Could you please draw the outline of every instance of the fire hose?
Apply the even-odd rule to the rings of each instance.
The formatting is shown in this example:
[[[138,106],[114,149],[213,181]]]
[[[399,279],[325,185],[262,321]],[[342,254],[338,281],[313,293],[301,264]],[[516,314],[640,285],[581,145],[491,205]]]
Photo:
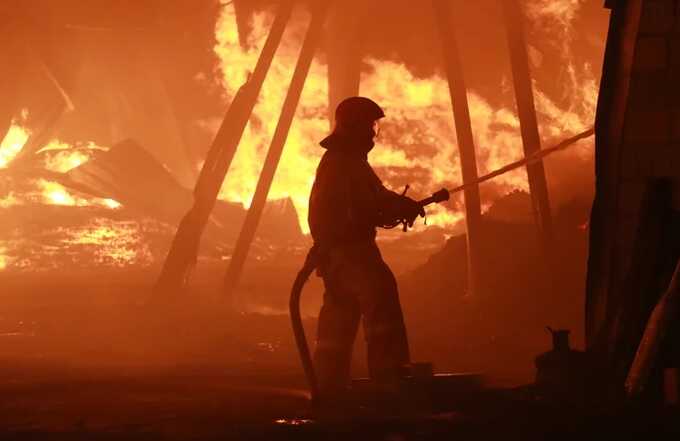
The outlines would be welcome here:
[[[302,291],[305,284],[311,274],[317,267],[319,251],[315,246],[310,249],[307,255],[303,266],[296,276],[290,295],[289,308],[292,326],[301,361],[311,394],[312,403],[318,403],[319,397],[318,383],[302,321],[300,311],[300,300]],[[449,193],[447,189],[442,189],[431,196],[417,202],[423,208],[428,205],[445,201],[449,199]],[[401,218],[390,224],[388,229],[403,223],[404,229],[412,225],[412,220]]]

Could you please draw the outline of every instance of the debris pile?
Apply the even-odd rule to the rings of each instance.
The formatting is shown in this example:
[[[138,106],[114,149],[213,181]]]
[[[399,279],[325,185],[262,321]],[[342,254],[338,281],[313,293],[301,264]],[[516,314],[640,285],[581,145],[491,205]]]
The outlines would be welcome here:
[[[400,279],[400,288],[414,359],[432,361],[441,369],[482,371],[514,383],[531,381],[534,376],[533,358],[545,350],[545,325],[574,330],[576,346],[581,346],[583,323],[583,295],[587,250],[587,221],[589,205],[586,200],[577,199],[563,206],[555,214],[555,239],[546,256],[540,243],[536,228],[526,214],[531,212],[529,196],[523,193],[513,193],[501,199],[484,214],[481,244],[483,259],[480,276],[481,284],[469,292],[467,286],[467,252],[465,234],[450,237],[444,247],[421,266]]]
[[[192,191],[181,186],[164,166],[134,140],[126,140],[108,149],[65,146],[62,150],[45,149],[0,172],[0,204],[0,268],[8,269],[41,270],[80,267],[124,267],[134,265],[148,266],[160,262],[164,258],[178,222],[191,205],[193,198]],[[266,206],[253,254],[268,253],[271,246],[279,247],[300,241],[303,236],[295,209],[291,200],[270,201]],[[246,212],[240,204],[218,201],[211,218],[203,244],[204,257],[221,260],[229,256]]]

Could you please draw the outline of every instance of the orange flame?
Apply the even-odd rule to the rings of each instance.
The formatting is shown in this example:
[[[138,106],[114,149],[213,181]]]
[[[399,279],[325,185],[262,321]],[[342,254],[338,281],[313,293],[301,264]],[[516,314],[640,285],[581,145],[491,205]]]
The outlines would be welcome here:
[[[38,179],[37,184],[40,189],[41,199],[43,203],[52,205],[75,206],[98,206],[106,208],[115,209],[122,207],[120,203],[112,199],[108,199],[92,197],[87,197],[75,196],[62,185],[56,182],[50,181],[43,179]]]
[[[21,200],[17,198],[14,192],[9,192],[6,196],[0,199],[0,208],[6,208],[14,206],[19,205],[21,204]]]
[[[249,206],[269,143],[276,126],[286,91],[281,85],[289,84],[293,72],[308,18],[297,17],[287,29],[262,89],[259,98],[219,197]],[[321,154],[314,141],[327,129],[326,110],[327,87],[324,66],[315,61],[310,69],[297,115],[304,114],[304,118],[297,118],[291,128],[275,181],[269,193],[269,199],[292,198],[300,217],[302,226],[306,228],[306,210],[308,193],[312,184],[316,163]],[[215,50],[221,61],[220,67],[223,74],[221,81],[227,96],[232,96],[247,77],[248,71],[255,65],[272,20],[271,15],[264,13],[254,15],[248,48],[242,48],[239,43],[233,7],[229,6],[223,8],[217,24],[216,37],[218,43]]]
[[[391,170],[417,168],[428,173],[426,181],[418,183],[422,193],[461,182],[460,168],[447,81],[440,76],[421,79],[414,76],[405,65],[388,61],[366,60],[372,69],[362,75],[361,94],[373,98],[386,108],[387,117],[377,146],[371,154],[371,164],[386,172],[386,185],[390,186]],[[294,17],[284,36],[227,178],[220,194],[221,198],[249,205],[280,109],[291,77],[308,18]],[[326,133],[328,125],[326,118],[327,86],[325,66],[316,61],[312,66],[269,198],[291,197],[297,209],[302,229],[306,232],[307,198],[313,181],[315,169],[322,151],[316,146]],[[479,174],[492,171],[522,157],[522,144],[517,116],[513,110],[506,108],[495,109],[481,96],[469,91],[468,95],[478,157]],[[216,52],[220,60],[221,82],[227,96],[232,96],[255,64],[273,18],[269,13],[258,13],[253,16],[248,48],[240,47],[233,6],[224,6],[216,28]],[[574,101],[580,105],[562,109],[540,90],[535,90],[536,108],[541,117],[541,131],[544,139],[555,139],[584,129],[592,124],[597,94],[597,83],[589,68],[585,66],[585,77],[577,78],[574,68],[572,78],[576,85]],[[555,17],[565,8],[572,13],[563,19],[563,32],[571,32],[569,25],[574,17],[578,1],[565,1],[562,9],[548,0],[542,0],[540,7],[530,9],[533,14]],[[463,212],[436,206],[428,220],[430,224],[450,225],[463,219]],[[508,189],[527,189],[526,173],[522,169],[498,177],[494,183]],[[437,148],[434,154],[422,154],[423,146]]]
[[[92,150],[104,150],[104,148],[90,142],[76,148],[70,144],[54,139],[37,152],[46,154],[44,165],[47,170],[64,173],[90,160]],[[61,184],[43,179],[39,179],[35,181],[40,196],[39,201],[46,204],[70,206],[98,206],[113,209],[121,207],[120,203],[112,199],[108,199],[92,197],[77,197],[73,195]],[[22,149],[30,135],[30,131],[14,120],[0,146],[0,168],[6,168]],[[28,195],[20,195],[10,192],[0,199],[0,208],[6,208],[24,203],[23,196],[32,197]],[[22,113],[22,120],[27,119],[28,113],[25,109]]]
[[[53,139],[37,153],[45,154],[45,160],[44,164],[46,169],[57,172],[65,173],[75,168],[88,161],[96,150],[107,150],[107,148],[99,146],[93,142],[81,143],[77,143],[73,145],[63,142],[57,139]]]
[[[30,131],[26,128],[22,126],[15,120],[13,120],[7,134],[0,144],[0,168],[6,168],[9,164],[17,155],[21,150],[27,141],[30,135]]]
[[[8,250],[4,247],[0,247],[0,270],[5,270],[10,263],[11,263],[11,258],[6,254]]]

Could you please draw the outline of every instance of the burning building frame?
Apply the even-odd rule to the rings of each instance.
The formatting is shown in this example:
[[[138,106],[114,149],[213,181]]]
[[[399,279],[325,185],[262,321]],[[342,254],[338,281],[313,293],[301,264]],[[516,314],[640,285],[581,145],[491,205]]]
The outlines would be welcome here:
[[[146,284],[155,283],[153,299],[163,303],[177,293],[186,300],[191,272],[207,266],[220,274],[221,298],[252,296],[252,275],[237,280],[250,263],[291,258],[289,276],[310,242],[306,232],[307,198],[320,152],[316,145],[329,129],[329,112],[342,97],[360,94],[372,97],[386,107],[387,115],[377,149],[370,156],[388,186],[396,190],[410,183],[417,198],[442,187],[461,190],[447,207],[437,207],[428,216],[429,232],[420,226],[406,240],[396,235],[383,235],[387,252],[404,262],[402,273],[414,270],[446,242],[456,257],[446,257],[448,271],[464,282],[461,292],[494,300],[496,270],[487,219],[520,218],[531,226],[532,241],[548,249],[560,241],[565,203],[573,194],[573,169],[587,168],[592,152],[587,141],[544,161],[544,155],[587,137],[593,120],[597,86],[598,46],[576,34],[576,10],[593,6],[570,6],[556,11],[544,2],[486,2],[482,5],[436,1],[414,11],[403,0],[387,8],[365,2],[253,1],[145,3],[134,9],[110,4],[103,11],[69,2],[46,6],[47,10],[10,9],[3,55],[12,69],[3,70],[1,175],[5,233],[0,249],[4,273],[98,268],[143,269]],[[446,300],[453,305],[465,296],[449,286]],[[572,229],[583,239],[585,216]],[[471,23],[482,19],[490,23],[483,32]],[[424,238],[436,236],[434,245],[423,251]],[[403,242],[411,240],[413,254],[404,253]],[[534,271],[552,271],[556,268],[540,263]],[[413,28],[415,38],[402,31]],[[275,282],[286,286],[286,277]]]
[[[326,16],[331,9],[332,28],[350,24],[348,36],[328,39],[328,82],[329,114],[340,99],[359,94],[362,50],[358,42],[361,30],[367,26],[366,17],[371,7],[359,3],[348,5],[358,13],[348,22],[339,5],[324,2],[312,8],[312,16],[270,146],[248,212],[237,241],[225,278],[225,293],[230,299],[238,282],[270,190],[311,65],[316,48],[322,40]],[[191,269],[195,263],[201,232],[209,215],[211,203],[217,196],[243,134],[247,120],[250,116],[291,12],[292,2],[282,2],[252,76],[238,89],[208,155],[195,189],[195,205],[182,221],[157,284],[157,292],[181,290],[186,283]],[[446,1],[434,1],[432,11],[436,17],[443,51],[456,129],[464,188],[468,245],[468,291],[473,291],[481,264],[477,242],[481,227],[481,205],[477,183],[477,164],[466,87],[449,6]],[[504,19],[507,35],[524,151],[529,156],[541,150],[520,6],[513,1],[503,3]],[[547,185],[542,161],[532,161],[526,164],[534,214],[546,251],[552,235],[550,208]],[[233,8],[238,11],[238,1]]]
[[[55,13],[54,22],[49,24],[68,34],[52,43],[31,49],[26,43],[31,27],[20,28],[27,23],[21,21],[21,17],[30,14],[30,10],[25,11],[12,24],[17,30],[7,44],[7,57],[19,61],[11,64],[17,69],[5,72],[7,79],[3,84],[11,84],[21,78],[35,80],[41,83],[42,98],[31,97],[37,102],[46,100],[45,96],[51,96],[49,105],[36,110],[32,104],[29,115],[24,114],[30,121],[31,138],[19,149],[27,129],[22,123],[20,100],[9,99],[22,91],[8,89],[8,98],[3,106],[4,123],[9,131],[3,150],[8,157],[4,160],[8,166],[11,155],[18,154],[8,169],[16,169],[36,152],[43,156],[56,156],[63,159],[63,164],[59,166],[61,172],[68,172],[67,163],[77,165],[78,161],[83,162],[92,155],[108,157],[116,156],[98,154],[104,149],[88,143],[90,139],[97,139],[98,144],[111,146],[132,137],[141,147],[140,154],[144,156],[144,150],[149,151],[154,161],[170,171],[171,175],[157,179],[169,185],[165,191],[148,183],[136,182],[151,193],[167,195],[176,193],[184,195],[176,198],[177,202],[160,199],[124,203],[118,199],[125,198],[118,189],[90,188],[86,185],[73,182],[74,178],[66,180],[53,179],[63,186],[62,194],[54,190],[56,184],[48,184],[53,188],[52,193],[57,201],[70,202],[77,199],[67,195],[69,190],[89,192],[90,196],[102,196],[104,206],[108,204],[118,209],[133,206],[164,212],[171,209],[172,213],[159,213],[160,217],[172,225],[178,220],[191,198],[187,191],[177,191],[177,184],[185,188],[191,188],[197,175],[198,165],[202,160],[201,155],[187,148],[187,134],[178,131],[178,127],[187,132],[181,125],[176,124],[180,113],[187,110],[177,108],[167,84],[169,80],[161,76],[168,74],[161,69],[168,60],[143,60],[142,49],[126,53],[119,47],[112,47],[126,39],[140,39],[147,41],[146,54],[153,47],[158,49],[160,35],[155,35],[151,38],[139,37],[152,26],[157,26],[156,34],[168,33],[176,23],[163,22],[163,17],[151,6],[141,9],[137,16],[125,18],[128,24],[121,28],[110,22],[115,20],[115,14],[108,24],[91,11],[81,13],[82,17],[67,16],[63,13]],[[280,84],[286,84],[285,78],[292,70],[295,50],[295,40],[299,41],[304,29],[304,20],[297,9],[286,38],[281,42],[287,18],[292,12],[292,5],[287,5],[288,11],[281,11],[270,32],[269,27],[273,16],[270,2],[235,2],[222,7],[216,35],[217,41],[216,51],[223,61],[222,72],[226,75],[222,83],[232,101],[236,99],[235,90],[247,81],[247,73],[252,70],[248,85],[264,82],[268,57],[274,57],[274,53],[289,60],[277,66],[270,72],[268,81],[277,85],[261,84],[262,97],[277,95],[282,98]],[[397,72],[405,81],[409,75],[407,71],[400,71],[401,67],[373,59],[369,54],[362,56],[362,38],[360,32],[353,32],[353,37],[344,42],[342,38],[324,38],[320,35],[310,36],[310,40],[319,40],[314,44],[323,44],[326,55],[327,75],[321,74],[319,62],[313,62],[305,83],[305,91],[301,91],[303,104],[296,114],[315,115],[311,117],[303,116],[304,123],[296,121],[287,137],[282,129],[279,143],[284,143],[290,147],[283,154],[283,167],[276,175],[291,174],[289,165],[301,161],[300,139],[313,145],[311,133],[323,134],[323,119],[317,109],[330,109],[339,97],[357,93],[361,83],[361,90],[370,93],[374,88],[377,95],[384,95],[388,91],[377,88],[377,75],[388,76]],[[268,118],[268,127],[254,127],[255,122],[261,121],[264,114],[276,115],[276,105],[268,104],[264,107],[261,99],[257,102],[258,92],[254,89],[251,99],[252,112],[244,111],[240,123],[236,123],[232,115],[227,115],[224,120],[237,127],[224,127],[222,131],[244,132],[241,152],[235,152],[236,144],[232,139],[232,157],[236,157],[237,164],[229,175],[226,182],[216,190],[222,199],[250,205],[255,182],[251,178],[257,175],[257,160],[251,161],[246,170],[241,165],[249,162],[240,158],[253,153],[249,146],[256,145],[254,152],[259,158],[266,151],[265,134],[273,132],[273,122],[277,118]],[[450,145],[435,153],[433,158],[425,160],[404,157],[402,153],[387,153],[376,160],[388,167],[394,164],[399,167],[411,164],[419,168],[435,167],[437,177],[431,181],[455,183],[460,172],[455,169],[455,160],[459,155],[455,147],[455,138],[443,142],[442,136],[449,138],[452,132],[449,127],[443,131],[436,128],[433,132],[441,143]],[[536,144],[536,136],[527,134],[537,131],[526,126],[536,126],[523,115],[531,115],[531,90],[526,88],[528,77],[526,52],[521,50],[524,46],[521,41],[508,40],[512,49],[510,59],[514,67],[511,75],[514,80],[519,104],[529,108],[521,113],[519,120],[508,120],[510,128],[517,123],[524,128],[525,152],[531,153]],[[451,104],[441,92],[449,90],[446,81],[440,79],[436,81],[424,80],[412,82],[409,90],[405,90],[404,101],[414,103],[412,114],[420,113],[425,119],[440,119]],[[294,182],[294,188],[282,189],[283,185],[275,182],[271,192],[267,191],[268,185],[263,185],[263,194],[250,212],[261,210],[261,200],[265,200],[267,195],[274,198],[291,197],[300,217],[302,230],[307,229],[304,223],[305,211],[305,188],[309,186],[310,161],[303,166],[306,182],[290,177],[282,180]],[[500,187],[531,188],[534,199],[534,211],[544,229],[549,229],[549,212],[545,185],[531,182],[542,182],[545,178],[532,178],[528,184],[522,182],[521,173],[501,177]],[[349,19],[336,7],[329,10],[329,20],[318,19],[327,23],[327,34],[334,35],[333,29],[351,27],[357,30],[366,28],[373,15],[382,11],[354,4],[352,8],[358,12]],[[72,71],[56,72],[49,59],[60,51],[62,47],[77,47],[79,56],[78,77],[73,77]],[[437,28],[446,48],[455,47],[447,43],[456,39],[450,31],[455,29],[447,17],[455,18],[455,14],[435,9],[446,7],[445,2],[434,2],[435,8],[426,13],[442,19]],[[512,158],[511,154],[497,156],[487,157],[484,151],[481,165],[473,158],[465,162],[464,169],[471,170],[481,166],[483,171],[491,171],[503,164],[503,157]],[[243,256],[247,253],[248,234],[242,234],[244,246],[237,247],[227,280],[232,280],[237,277]],[[463,219],[462,212],[457,209],[440,211],[430,218],[430,223],[450,224]],[[521,29],[514,1],[505,9],[506,20],[503,27],[508,29],[510,35],[522,35],[514,31]],[[473,104],[473,120],[475,111],[487,112],[484,118],[496,119],[491,124],[501,124],[506,115],[504,109],[489,114],[484,102],[478,100]],[[472,225],[480,222],[474,220],[479,216],[480,208],[473,208],[480,197],[469,193],[467,205],[473,210],[465,216]],[[204,20],[205,16],[215,11],[215,6],[203,6],[191,10],[192,16],[196,21]],[[96,121],[87,121],[87,114],[94,114],[93,103],[104,107],[110,116]],[[473,143],[468,123],[462,122],[457,132],[467,140],[460,145]],[[486,145],[496,142],[504,147],[518,142],[520,137],[509,139],[483,139],[482,143]],[[153,114],[153,123],[143,121],[150,115],[140,115],[138,109],[149,106],[159,110]],[[459,78],[449,78],[450,90],[455,92],[457,87],[463,87],[461,96],[465,95],[464,82]],[[142,89],[132,84],[131,77],[142,77],[150,87]],[[127,59],[126,72],[118,73],[118,58],[123,56]],[[219,133],[213,142],[214,150],[226,141]],[[409,117],[404,111],[394,115],[408,125]],[[247,222],[244,231],[253,233],[256,220]],[[60,133],[66,133],[72,140],[57,144]],[[93,164],[70,174],[84,178],[84,168],[94,168]],[[75,125],[82,131],[92,133],[73,137]],[[269,49],[261,49],[267,34],[271,41]],[[362,74],[368,63],[375,73],[371,75]],[[182,280],[186,279],[182,271],[169,270]],[[229,168],[230,158],[222,158],[222,168]],[[587,117],[579,116],[584,122],[581,126],[570,129],[587,128]],[[6,192],[6,205],[12,204],[11,192]],[[327,96],[329,104],[317,103],[320,98]],[[434,51],[441,44],[435,38],[432,43]],[[444,53],[444,60],[450,59],[451,54],[449,48]],[[530,172],[531,176],[542,176],[541,170]],[[154,17],[150,25],[141,23],[149,17]],[[5,260],[17,262],[21,260],[8,256]],[[157,166],[151,173],[164,173]],[[436,95],[437,105],[428,105]],[[249,179],[241,179],[243,173],[251,174]],[[140,159],[139,164],[151,164],[148,160]],[[258,59],[265,64],[259,67],[254,61]],[[177,10],[189,7],[178,3]],[[159,260],[164,251],[160,251],[154,260]],[[213,225],[222,225],[226,222],[217,220]],[[460,108],[456,114],[465,115],[465,111]],[[108,120],[108,127],[103,127],[102,120]],[[159,286],[163,285],[164,276],[160,276]],[[208,154],[206,163],[210,163],[212,154]],[[138,197],[132,192],[128,192],[128,197]],[[194,80],[203,81],[200,73]],[[168,263],[172,261],[173,252],[170,252]],[[94,16],[88,23],[88,13]],[[454,69],[459,63],[449,63]],[[211,211],[204,210],[203,218]],[[460,98],[453,103],[464,103]],[[470,252],[474,254],[474,247],[470,247]],[[20,76],[21,68],[26,75]],[[238,129],[239,124],[248,126]],[[305,131],[301,139],[300,130]],[[541,167],[539,163],[530,167]],[[119,175],[114,179],[125,179]],[[272,87],[278,87],[275,94]],[[171,178],[177,182],[168,183]],[[157,128],[146,130],[153,125]],[[477,143],[481,138],[476,134]],[[444,168],[448,169],[448,173],[443,173]],[[191,262],[196,257],[188,257]],[[426,192],[424,188],[416,191]],[[554,136],[556,142],[560,136]],[[258,218],[254,213],[251,218]],[[97,85],[92,84],[96,79]],[[467,150],[475,149],[471,146]]]
[[[262,397],[243,378],[276,386],[279,396],[307,403],[285,307],[287,290],[311,243],[307,222],[308,197],[321,151],[317,144],[333,127],[333,110],[346,96],[368,96],[385,108],[386,115],[370,161],[388,188],[398,191],[411,184],[413,198],[423,199],[439,188],[450,189],[451,202],[428,210],[427,227],[418,224],[410,233],[383,231],[378,237],[385,260],[395,267],[414,360],[429,360],[445,372],[482,371],[503,387],[537,380],[536,384],[511,391],[533,397],[532,411],[547,399],[550,386],[561,390],[560,400],[595,381],[636,398],[658,398],[664,384],[667,402],[677,381],[677,323],[678,275],[677,102],[679,4],[677,0],[606,1],[552,0],[409,1],[217,0],[193,1],[94,2],[89,1],[7,2],[0,6],[0,61],[0,276],[6,309],[0,316],[0,341],[9,352],[4,361],[10,367],[18,358],[32,375],[50,359],[103,370],[150,368],[154,375],[176,369],[178,378],[154,380],[182,395],[236,399],[242,391]],[[317,303],[297,311],[297,334],[316,322]],[[567,328],[576,344],[578,364],[551,370],[570,350]],[[548,344],[545,324],[555,329],[556,349],[534,359]],[[188,371],[206,390],[186,392],[185,378]],[[282,418],[275,424],[305,425],[308,420]],[[239,383],[214,393],[212,378],[220,384]],[[416,363],[417,368],[431,376],[432,364]],[[312,279],[313,290],[321,291],[320,281]]]
[[[31,27],[20,18],[32,14],[28,9],[10,24],[15,31],[7,44],[7,59],[17,59],[3,84],[31,81],[40,82],[40,97],[32,96],[34,104],[22,114],[19,96],[26,91],[9,89],[2,109],[7,132],[2,148],[7,177],[35,172],[37,163],[52,164],[32,178],[42,194],[40,202],[103,211],[104,215],[86,215],[97,222],[82,227],[83,244],[99,247],[103,254],[96,258],[111,265],[160,264],[168,248],[144,236],[167,235],[182,218],[158,279],[156,292],[178,290],[185,285],[198,256],[201,233],[207,224],[210,243],[218,244],[212,253],[230,259],[224,287],[228,292],[235,286],[256,232],[275,239],[282,228],[294,238],[305,230],[306,197],[313,161],[304,159],[315,140],[323,134],[328,110],[343,96],[364,93],[384,99],[396,122],[405,127],[422,118],[413,128],[414,146],[433,139],[444,147],[424,157],[394,149],[381,154],[373,160],[397,175],[394,184],[402,180],[406,166],[433,173],[427,178],[433,185],[475,181],[478,167],[483,172],[499,169],[523,144],[525,156],[534,153],[539,145],[528,59],[519,4],[505,1],[497,19],[508,36],[504,56],[508,58],[520,117],[516,118],[506,109],[494,110],[466,88],[463,70],[465,60],[456,49],[456,15],[446,2],[434,2],[432,8],[424,8],[436,30],[430,45],[445,63],[445,78],[419,79],[395,63],[374,58],[364,42],[380,9],[357,3],[350,6],[356,13],[349,16],[338,6],[321,4],[327,11],[310,10],[318,28],[306,30],[306,7],[289,2],[235,2],[219,7],[215,52],[221,60],[222,85],[231,103],[205,159],[187,146],[192,131],[209,123],[206,117],[190,128],[178,123],[186,111],[175,104],[178,97],[166,70],[167,60],[149,59],[145,54],[164,50],[161,39],[179,26],[151,6],[140,8],[135,17],[118,10],[106,21],[91,10],[72,17],[58,12],[50,25],[66,35],[50,43],[28,43]],[[550,209],[541,161],[529,165],[529,182],[516,171],[493,182],[496,188],[525,188],[531,191],[534,217],[547,244],[550,236]],[[450,225],[467,220],[470,261],[479,260],[476,242],[483,203],[476,184],[465,186],[465,204],[458,200],[455,208],[439,210],[429,217],[430,224]],[[568,128],[564,118],[549,122],[553,140],[588,127],[588,115],[570,112]],[[51,62],[66,47],[77,48],[77,74]],[[216,5],[193,8],[179,2],[175,12],[186,9],[198,24],[215,11]],[[267,198],[290,198],[269,209],[273,214],[261,230],[256,229]],[[10,249],[4,259],[8,267],[31,266],[31,260]],[[287,81],[292,75],[294,83],[277,128],[274,124]],[[6,180],[4,206],[14,209],[22,204]],[[296,75],[292,74],[298,43],[306,33],[307,49],[300,56]],[[145,41],[146,47],[131,51],[118,46],[123,40]],[[394,98],[392,83],[409,84],[399,103]],[[277,225],[280,209],[289,212],[286,226]],[[321,45],[325,58],[314,61],[314,46]],[[260,172],[257,162],[269,151],[267,166]],[[192,80],[204,83],[205,73],[200,70]],[[552,104],[541,94],[543,113]],[[340,39],[337,29],[355,29]],[[300,228],[289,221],[297,210]],[[474,123],[481,117],[485,122],[481,133]],[[453,110],[456,130],[450,124],[449,109]],[[151,115],[139,111],[151,105],[155,110]],[[482,264],[468,264],[471,275]],[[147,87],[135,85],[136,78],[143,78]],[[87,120],[90,114],[100,114],[98,121]],[[117,13],[126,25],[115,24]],[[520,126],[522,135],[508,133]],[[250,207],[240,211],[240,202]],[[467,277],[471,288],[475,278]]]

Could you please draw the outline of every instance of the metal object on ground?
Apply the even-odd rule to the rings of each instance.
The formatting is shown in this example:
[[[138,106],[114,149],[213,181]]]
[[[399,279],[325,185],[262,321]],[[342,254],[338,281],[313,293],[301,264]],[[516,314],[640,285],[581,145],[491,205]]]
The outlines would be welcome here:
[[[561,400],[583,400],[586,395],[587,389],[586,377],[589,371],[586,352],[571,349],[569,343],[569,330],[557,330],[547,327],[552,336],[552,349],[535,358],[536,374],[535,385],[540,396]]]

